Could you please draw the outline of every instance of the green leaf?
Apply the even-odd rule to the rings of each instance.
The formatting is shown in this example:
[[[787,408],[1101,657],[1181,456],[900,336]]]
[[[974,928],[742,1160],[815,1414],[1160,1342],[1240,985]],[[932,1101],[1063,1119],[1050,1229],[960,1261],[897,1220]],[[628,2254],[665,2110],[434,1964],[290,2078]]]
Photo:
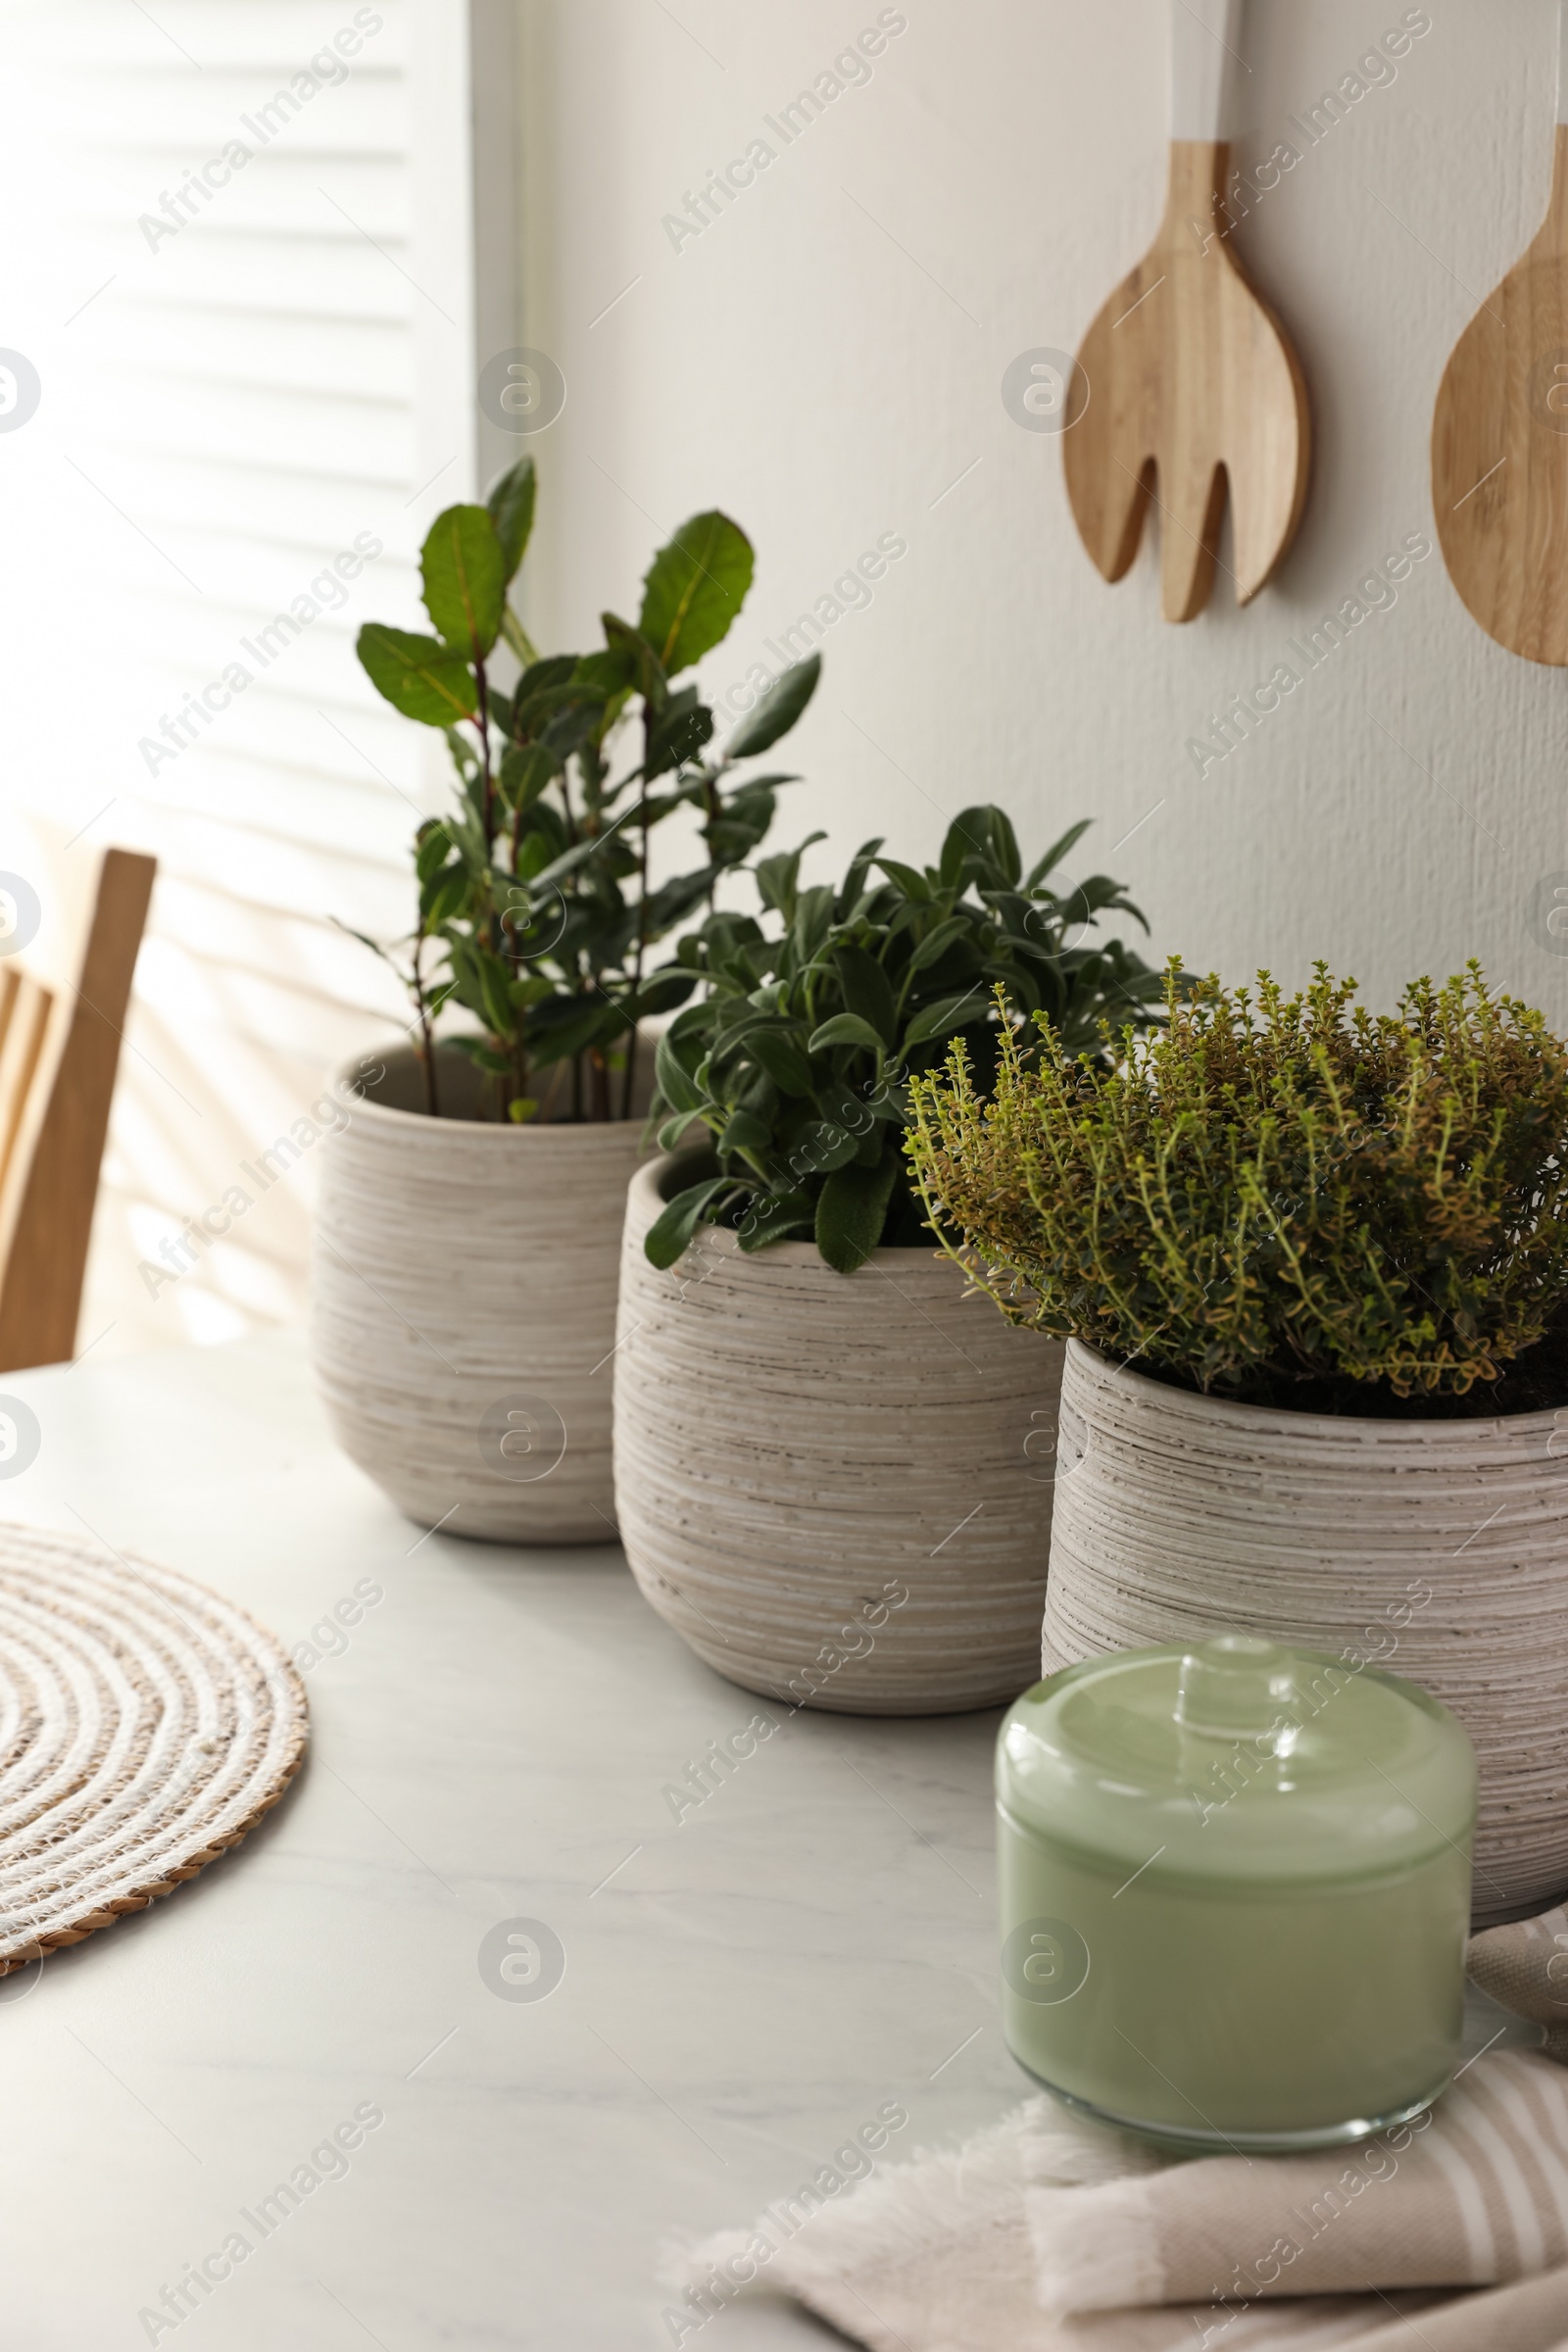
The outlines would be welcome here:
[[[755,558],[751,543],[737,525],[718,511],[697,514],[682,525],[668,545],[656,556],[647,575],[639,628],[656,652],[666,674],[672,676],[693,663],[724,638],[740,611],[752,581]]]
[[[754,1253],[812,1225],[814,1213],[810,1199],[800,1191],[782,1195],[758,1195],[737,1228],[738,1247],[746,1253]]]
[[[813,1054],[840,1046],[861,1047],[879,1055],[887,1043],[866,1020],[855,1013],[843,1013],[832,1017],[815,1030],[808,1041],[808,1051]]]
[[[530,1048],[534,1061],[542,1066],[564,1059],[571,1059],[593,1047],[605,1045],[622,1033],[628,1025],[620,1005],[602,1002],[558,1023],[530,1029]]]
[[[764,840],[777,810],[773,790],[759,783],[750,783],[720,800],[718,813],[702,824],[702,835],[712,862],[725,867],[741,863]],[[700,785],[689,788],[694,798]]]
[[[665,964],[650,974],[628,1004],[636,1020],[641,1021],[645,1016],[663,1012],[685,1004],[692,994],[694,978],[676,965]]]
[[[538,483],[533,457],[526,456],[496,477],[487,492],[485,502],[502,551],[505,584],[509,584],[520,566],[532,531]]]
[[[796,1175],[828,1173],[847,1164],[856,1157],[859,1147],[859,1135],[847,1126],[824,1119],[806,1128],[788,1154],[789,1164]]]
[[[675,1150],[692,1125],[692,1114],[685,1111],[677,1111],[659,1126],[657,1139],[660,1151],[666,1152]]]
[[[518,678],[514,693],[514,710],[519,719],[527,706],[535,696],[566,686],[571,680],[578,665],[578,657],[571,654],[563,654],[531,661]]]
[[[814,885],[800,892],[789,934],[800,964],[803,968],[813,961],[825,942],[833,922],[836,894],[831,885]]]
[[[512,808],[526,810],[536,802],[560,772],[562,764],[552,751],[536,743],[525,748],[511,745],[503,754],[498,774],[503,795]]]
[[[880,1243],[899,1162],[896,1152],[891,1152],[877,1167],[850,1165],[828,1175],[816,1206],[815,1236],[821,1255],[834,1270],[848,1275],[863,1264]]]
[[[908,960],[908,969],[912,971],[924,968],[938,961],[956,941],[971,933],[975,927],[973,920],[968,916],[956,915],[940,924],[915,948]]]
[[[987,1005],[987,990],[977,986],[963,995],[947,998],[919,1012],[906,1031],[903,1043],[905,1049],[937,1038],[947,1039],[964,1025],[981,1017]]]
[[[726,746],[725,756],[729,760],[749,758],[769,748],[793,728],[811,700],[820,676],[821,656],[814,653],[787,670],[773,683]]]
[[[574,670],[572,684],[589,697],[605,700],[628,693],[634,683],[635,665],[629,649],[624,643],[612,645],[580,660]]]
[[[451,853],[452,845],[449,833],[439,819],[429,819],[420,826],[416,839],[416,876],[421,885],[431,880],[441,869]]]
[[[1094,819],[1083,819],[1071,826],[1032,867],[1027,878],[1027,887],[1032,891],[1068,852],[1091,826]]]
[[[458,914],[469,896],[469,878],[463,864],[455,864],[421,887],[420,902],[421,928],[428,934],[432,934]]]
[[[870,1095],[881,1093],[874,1085],[869,1091],[854,1089],[845,1084],[829,1079],[817,1087],[815,1101],[823,1118],[837,1128],[847,1129],[853,1137],[864,1136],[874,1115]]]
[[[477,710],[476,686],[467,662],[432,638],[369,621],[362,626],[357,639],[358,658],[376,688],[401,713],[419,722],[447,728],[458,718],[471,717]]]
[[[689,1117],[707,1107],[708,1098],[680,1057],[676,1041],[667,1030],[659,1039],[656,1051],[656,1077],[660,1092],[671,1108]]]
[[[787,924],[793,922],[799,892],[799,871],[804,853],[817,842],[826,838],[825,832],[817,831],[810,835],[792,852],[776,854],[759,861],[754,870],[759,892],[764,906],[779,911]]]
[[[619,657],[624,663],[626,680],[645,698],[661,704],[667,691],[667,678],[655,649],[640,632],[612,612],[606,612],[601,616],[609,653]]]
[[[440,514],[427,535],[421,553],[422,599],[443,643],[470,661],[480,661],[490,652],[500,631],[505,586],[505,571],[502,545],[488,511],[479,506],[458,505]]]
[[[663,1270],[674,1266],[685,1253],[705,1210],[717,1195],[732,1188],[732,1179],[718,1177],[686,1189],[670,1200],[645,1237],[644,1246],[645,1255],[654,1266]]]
[[[956,880],[971,860],[991,868],[1000,884],[1017,886],[1021,875],[1021,859],[1013,828],[1004,811],[992,803],[965,809],[953,821],[943,849],[942,877],[948,881],[950,856],[956,861],[957,871],[951,879]]]
[[[510,970],[501,958],[484,950],[470,947],[466,960],[477,991],[479,1008],[493,1034],[504,1039],[511,1034],[515,1012],[510,998]]]
[[[508,1118],[516,1123],[523,1123],[534,1117],[539,1108],[539,1102],[536,1099],[524,1097],[515,1097],[511,1100],[508,1105]]]
[[[767,1124],[749,1110],[736,1109],[717,1138],[716,1148],[721,1154],[767,1152],[772,1145],[772,1133]]]
[[[711,1035],[720,1001],[716,999],[704,999],[678,1014],[668,1027],[666,1033],[673,1043],[684,1045],[691,1038],[700,1047]],[[691,935],[680,943],[683,949],[691,946],[696,935]],[[721,923],[725,917],[710,917],[710,923]]]
[[[537,889],[543,890],[552,884],[559,884],[590,861],[601,857],[621,826],[635,811],[635,804],[631,804],[622,815],[602,832],[580,839],[531,877]]]
[[[1095,920],[1102,911],[1108,910],[1128,913],[1138,921],[1147,933],[1150,927],[1144,913],[1125,894],[1124,886],[1108,877],[1097,874],[1054,899],[1054,918],[1066,925],[1079,925]]]
[[[394,971],[399,970],[396,961],[386,947],[369,936],[344,923],[337,916],[330,916],[329,919],[336,928],[389,964]]]
[[[940,879],[944,887],[951,891],[959,891],[963,887],[967,859],[972,853],[972,846],[956,824],[951,824],[945,837],[939,862]]]
[[[884,1047],[895,1044],[897,1036],[897,1011],[893,990],[883,965],[866,950],[846,941],[833,950],[847,1010],[857,1013],[876,1031]]]
[[[694,760],[712,735],[714,713],[698,700],[695,685],[673,697],[649,730],[643,774],[648,783],[670,770]]]
[[[645,945],[659,941],[706,897],[713,882],[713,869],[703,869],[689,875],[674,877],[650,894],[644,902],[640,927]]]
[[[803,1099],[812,1094],[812,1077],[808,1061],[793,1035],[784,1030],[760,1026],[748,1032],[745,1041],[747,1053],[786,1095]]]
[[[738,788],[734,797],[738,799],[744,794],[758,794],[785,786],[802,780],[800,774],[792,772],[771,772],[761,776],[750,777]]]
[[[862,845],[852,861],[839,895],[836,911],[837,918],[841,923],[850,919],[860,898],[868,871],[883,844],[883,837],[876,837]]]
[[[875,860],[908,898],[918,904],[930,904],[934,896],[931,884],[920,870],[897,860],[879,856]]]
[[[550,800],[541,797],[531,802],[520,813],[519,852],[515,870],[519,882],[530,882],[547,863],[563,853],[568,842],[565,819]],[[514,891],[509,895],[509,904],[514,904],[518,894]]]

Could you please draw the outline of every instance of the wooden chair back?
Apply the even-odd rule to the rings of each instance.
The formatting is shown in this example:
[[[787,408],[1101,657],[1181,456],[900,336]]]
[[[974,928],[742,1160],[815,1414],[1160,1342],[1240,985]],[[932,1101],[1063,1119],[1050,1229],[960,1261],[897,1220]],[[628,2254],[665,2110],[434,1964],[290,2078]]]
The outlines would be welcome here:
[[[53,924],[52,953],[29,961],[25,943],[10,956],[0,932],[0,1373],[72,1357],[100,1170],[130,989],[156,870],[155,858],[120,848],[97,854],[73,853],[95,876],[74,923]],[[10,900],[0,900],[8,928],[13,914]]]

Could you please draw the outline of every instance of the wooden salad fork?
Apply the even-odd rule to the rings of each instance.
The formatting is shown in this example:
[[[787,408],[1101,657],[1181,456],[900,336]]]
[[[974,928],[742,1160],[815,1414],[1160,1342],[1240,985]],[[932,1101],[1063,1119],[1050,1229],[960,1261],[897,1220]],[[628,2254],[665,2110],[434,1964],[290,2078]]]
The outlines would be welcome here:
[[[1559,0],[1558,99],[1552,187],[1545,220],[1530,247],[1466,327],[1448,360],[1438,395],[1432,432],[1432,485],[1438,536],[1451,579],[1474,619],[1495,640],[1523,658],[1545,664],[1568,665],[1568,0]]]
[[[1063,439],[1067,486],[1076,523],[1090,555],[1107,581],[1120,580],[1134,562],[1151,503],[1160,512],[1163,617],[1190,621],[1208,602],[1227,494],[1231,503],[1237,602],[1248,604],[1275,573],[1295,535],[1303,510],[1310,463],[1310,415],[1302,370],[1280,322],[1244,275],[1224,206],[1243,0],[1171,0],[1173,117],[1166,214],[1152,247],[1105,303],[1084,338],[1070,388]]]

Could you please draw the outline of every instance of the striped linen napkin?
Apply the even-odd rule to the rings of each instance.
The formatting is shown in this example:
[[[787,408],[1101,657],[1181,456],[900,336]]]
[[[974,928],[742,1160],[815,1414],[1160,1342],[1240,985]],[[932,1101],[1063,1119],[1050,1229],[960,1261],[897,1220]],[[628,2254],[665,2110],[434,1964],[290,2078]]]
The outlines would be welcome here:
[[[1078,2118],[1040,2094],[958,2150],[930,2151],[852,2186],[785,2236],[772,2213],[753,2230],[712,2238],[682,2261],[683,2301],[664,2312],[669,2340],[686,2345],[735,2297],[786,2293],[875,2352],[1568,2352],[1568,1911],[1473,1937],[1469,1973],[1495,2000],[1546,2029],[1543,2049],[1493,2049],[1471,2062],[1434,2113],[1355,2146],[1303,2157],[1217,2157],[1172,2163],[1140,2141]]]
[[[1568,1910],[1558,1908],[1535,1919],[1489,1931],[1471,1939],[1466,1965],[1473,1983],[1503,2007],[1545,2028],[1543,2049],[1560,2062],[1568,2064]]]

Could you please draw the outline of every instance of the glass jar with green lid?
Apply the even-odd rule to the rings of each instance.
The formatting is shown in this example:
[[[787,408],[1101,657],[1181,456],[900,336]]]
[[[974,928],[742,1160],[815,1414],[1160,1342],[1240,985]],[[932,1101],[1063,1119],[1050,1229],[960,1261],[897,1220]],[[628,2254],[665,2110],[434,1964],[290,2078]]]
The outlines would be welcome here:
[[[1447,2085],[1460,2042],[1477,1779],[1471,1743],[1454,1717],[1416,1685],[1347,1661],[1224,1634],[1191,1648],[1157,1647],[1093,1659],[1039,1683],[1011,1707],[1000,1732],[997,1764],[1004,2030],[1011,2052],[1040,2081],[1072,2103],[1170,2145],[1286,2151],[1353,2140],[1421,2112]]]

